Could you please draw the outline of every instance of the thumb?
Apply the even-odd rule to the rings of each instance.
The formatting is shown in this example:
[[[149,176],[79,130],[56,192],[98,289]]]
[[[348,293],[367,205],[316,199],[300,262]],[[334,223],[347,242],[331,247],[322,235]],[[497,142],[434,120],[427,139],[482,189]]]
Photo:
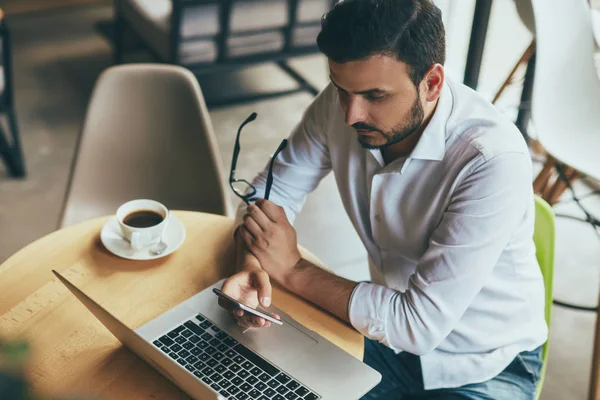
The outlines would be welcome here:
[[[255,286],[257,290],[260,304],[264,307],[269,307],[271,303],[271,299],[272,289],[270,281],[268,274],[264,271],[260,271],[255,274]]]

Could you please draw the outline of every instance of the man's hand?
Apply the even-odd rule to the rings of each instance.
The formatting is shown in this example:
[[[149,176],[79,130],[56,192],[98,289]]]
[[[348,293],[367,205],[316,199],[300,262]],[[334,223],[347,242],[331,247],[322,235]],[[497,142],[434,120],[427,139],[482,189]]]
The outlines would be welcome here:
[[[238,233],[248,249],[257,259],[263,269],[267,272],[269,276],[285,286],[285,282],[295,266],[301,259],[301,255],[298,249],[296,232],[289,222],[283,208],[267,200],[261,199],[248,206],[248,212],[244,218],[244,223]]]
[[[271,285],[267,273],[260,268],[249,267],[237,273],[226,280],[221,290],[226,294],[244,304],[255,309],[260,303],[263,307],[269,307],[271,300]],[[238,325],[248,328],[253,327],[269,327],[271,322],[251,314],[247,313],[240,309],[232,309],[220,299],[219,304],[230,312],[238,321]]]
[[[255,309],[259,304],[264,307],[269,307],[271,303],[271,286],[269,276],[262,268],[257,258],[247,250],[240,235],[242,229],[240,228],[235,232],[236,254],[236,267],[237,273],[226,280],[221,289],[224,293],[244,304]],[[239,325],[243,327],[268,327],[272,323],[262,318],[244,312],[243,310],[231,308],[229,304],[220,299],[219,304],[230,312],[233,317],[237,319]]]

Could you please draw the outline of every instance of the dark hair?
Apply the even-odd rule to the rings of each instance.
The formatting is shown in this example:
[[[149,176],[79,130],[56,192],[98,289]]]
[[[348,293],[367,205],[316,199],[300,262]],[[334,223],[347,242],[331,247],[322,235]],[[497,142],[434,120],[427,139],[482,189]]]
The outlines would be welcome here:
[[[409,66],[410,77],[417,87],[428,70],[434,63],[445,64],[445,33],[440,10],[431,0],[343,0],[335,5],[333,9],[323,16],[321,24],[322,28],[317,38],[317,43],[321,52],[336,63],[342,63],[364,59],[376,54],[385,54],[395,57]]]

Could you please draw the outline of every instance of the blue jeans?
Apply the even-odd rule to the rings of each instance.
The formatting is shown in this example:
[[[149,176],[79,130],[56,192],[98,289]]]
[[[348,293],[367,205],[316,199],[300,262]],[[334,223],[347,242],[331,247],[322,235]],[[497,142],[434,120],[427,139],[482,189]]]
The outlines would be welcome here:
[[[485,399],[496,400],[533,400],[536,396],[536,385],[540,378],[540,372],[542,367],[541,352],[541,347],[533,351],[520,353],[505,370],[491,380],[480,383],[466,385],[458,388],[448,389],[424,390],[423,380],[420,360],[419,356],[404,352],[396,354],[389,348],[377,342],[365,338],[365,349],[364,362],[382,374],[382,381],[362,398],[362,400],[410,400],[414,399],[441,400],[456,400],[460,399],[479,400]]]

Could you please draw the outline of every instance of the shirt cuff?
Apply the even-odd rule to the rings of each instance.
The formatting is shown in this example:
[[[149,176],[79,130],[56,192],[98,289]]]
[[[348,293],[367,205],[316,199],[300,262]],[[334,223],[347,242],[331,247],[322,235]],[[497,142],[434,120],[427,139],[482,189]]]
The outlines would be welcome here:
[[[380,342],[389,347],[386,330],[386,314],[394,292],[384,286],[361,282],[354,289],[351,295],[349,303],[349,316],[350,322],[355,329],[368,338]]]

